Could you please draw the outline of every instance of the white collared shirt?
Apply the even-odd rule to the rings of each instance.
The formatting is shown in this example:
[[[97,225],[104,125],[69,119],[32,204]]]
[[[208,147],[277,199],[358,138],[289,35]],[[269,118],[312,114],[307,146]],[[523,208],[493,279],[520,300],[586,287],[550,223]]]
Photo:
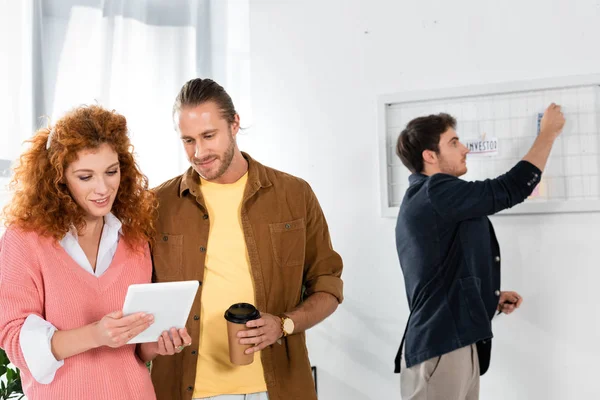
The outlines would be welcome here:
[[[73,228],[67,233],[59,243],[70,256],[84,269],[93,275],[99,277],[107,270],[111,263],[117,248],[119,236],[122,224],[111,212],[104,217],[104,225],[101,236],[96,265],[96,270],[94,271],[87,257],[79,244],[77,231]]]
[[[31,314],[26,319],[20,331],[20,346],[25,360],[33,378],[39,383],[48,384],[53,381],[56,371],[64,364],[63,360],[57,361],[51,351],[51,338],[57,329],[52,324],[36,315]],[[86,271],[97,277],[101,276],[109,267],[117,250],[122,223],[111,212],[104,217],[104,226],[102,230],[95,272],[78,241],[77,231],[73,228],[67,233],[59,243],[73,260]]]

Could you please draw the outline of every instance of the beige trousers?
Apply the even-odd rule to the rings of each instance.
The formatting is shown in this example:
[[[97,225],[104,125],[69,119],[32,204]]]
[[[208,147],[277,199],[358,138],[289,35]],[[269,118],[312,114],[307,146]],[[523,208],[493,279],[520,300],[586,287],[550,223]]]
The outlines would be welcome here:
[[[479,400],[479,386],[480,372],[476,346],[474,344],[425,361],[406,369],[405,361],[402,357],[400,378],[401,384],[401,400]]]

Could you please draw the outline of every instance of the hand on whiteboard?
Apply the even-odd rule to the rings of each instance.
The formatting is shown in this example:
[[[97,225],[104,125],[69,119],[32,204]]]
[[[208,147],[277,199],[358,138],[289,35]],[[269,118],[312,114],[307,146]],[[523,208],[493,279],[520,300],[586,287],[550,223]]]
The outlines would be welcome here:
[[[565,124],[565,118],[561,110],[561,106],[551,103],[548,107],[544,113],[541,122],[540,131],[540,135],[547,135],[553,139],[559,136]]]
[[[136,313],[123,317],[122,311],[116,311],[106,315],[99,321],[93,324],[93,333],[94,339],[99,346],[107,346],[112,348],[116,348],[124,345],[131,339],[149,327],[153,321],[153,316],[143,313]]]
[[[519,308],[523,301],[523,299],[518,293],[510,291],[500,291],[500,297],[498,307],[498,311],[501,313],[509,314],[513,312],[517,308]]]

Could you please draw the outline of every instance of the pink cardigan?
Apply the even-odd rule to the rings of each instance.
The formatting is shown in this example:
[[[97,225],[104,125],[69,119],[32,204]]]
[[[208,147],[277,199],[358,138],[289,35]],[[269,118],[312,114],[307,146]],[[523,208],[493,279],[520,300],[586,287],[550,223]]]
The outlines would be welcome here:
[[[20,329],[28,315],[34,314],[50,322],[59,330],[67,330],[80,327],[97,321],[110,312],[121,309],[128,286],[134,283],[146,283],[151,281],[152,265],[147,244],[135,252],[121,239],[114,258],[106,273],[97,278],[76,264],[57,243],[54,239],[41,236],[34,232],[27,232],[10,227],[0,241],[0,348],[4,348],[12,363],[21,370],[23,389],[29,400],[78,400],[82,399],[97,400],[134,399],[152,400],[156,398],[149,374],[145,365],[135,354],[135,345],[126,345],[117,349],[105,347],[97,348],[66,359],[50,384],[41,384],[33,379],[26,365],[19,343]]]

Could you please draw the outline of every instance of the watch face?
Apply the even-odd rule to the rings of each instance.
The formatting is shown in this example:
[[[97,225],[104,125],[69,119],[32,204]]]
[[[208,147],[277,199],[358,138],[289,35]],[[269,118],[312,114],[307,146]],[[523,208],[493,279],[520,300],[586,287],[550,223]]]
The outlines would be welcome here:
[[[293,333],[294,327],[294,321],[289,318],[284,319],[283,328],[285,330],[287,334],[289,334]]]

